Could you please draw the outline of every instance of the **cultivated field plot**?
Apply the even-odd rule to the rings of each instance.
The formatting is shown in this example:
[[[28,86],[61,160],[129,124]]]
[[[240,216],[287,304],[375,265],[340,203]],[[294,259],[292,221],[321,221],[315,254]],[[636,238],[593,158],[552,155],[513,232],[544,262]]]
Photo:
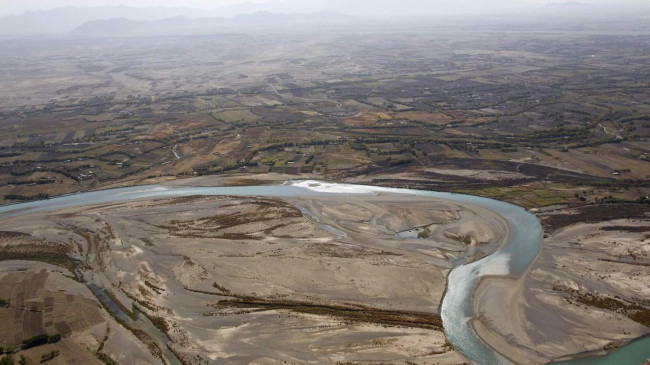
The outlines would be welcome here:
[[[52,363],[100,363],[91,351],[81,346],[75,341],[68,339],[71,335],[90,330],[100,324],[105,324],[105,320],[99,311],[103,310],[96,300],[86,298],[80,295],[64,291],[51,291],[47,289],[48,272],[45,268],[38,272],[28,271],[5,273],[0,273],[0,298],[8,302],[8,306],[0,308],[0,321],[3,325],[3,329],[0,333],[0,347],[7,349],[25,347],[23,342],[41,335],[57,336],[65,337],[55,343],[43,346],[28,348],[21,352],[28,359],[34,358],[35,363],[40,360],[40,356],[57,349],[62,355]]]
[[[5,246],[0,256],[0,319],[2,326],[0,333],[0,347],[16,361],[24,357],[28,364],[36,364],[46,362],[50,364],[104,364],[106,359],[114,359],[121,363],[161,364],[160,359],[153,356],[147,346],[138,340],[137,336],[113,319],[87,287],[72,278],[71,273],[65,268],[43,263],[43,257],[47,255],[35,253],[30,261],[8,259]]]
[[[281,184],[295,178],[453,192],[493,198],[517,204],[540,217],[545,228],[543,246],[530,270],[518,279],[485,279],[475,290],[473,328],[487,342],[518,362],[544,363],[578,353],[602,353],[648,333],[648,220],[650,210],[650,26],[642,22],[611,22],[567,26],[559,20],[522,29],[489,21],[478,25],[414,23],[350,24],[329,32],[278,27],[271,32],[256,31],[195,36],[0,39],[0,204],[19,203],[86,191],[152,184],[202,186]],[[466,360],[446,339],[439,311],[449,275],[459,255],[472,262],[495,252],[511,233],[501,216],[478,207],[449,201],[382,193],[376,196],[271,198],[220,196],[131,201],[36,212],[0,218],[0,348],[31,363],[84,364],[252,364],[321,363],[341,365],[390,363],[458,365]]]
[[[376,26],[352,27],[339,34],[278,32],[266,35],[248,34],[120,39],[3,41],[0,73],[0,200],[10,202],[37,199],[76,191],[202,175],[247,174],[275,172],[340,180],[363,176],[366,182],[409,187],[412,179],[423,188],[480,192],[490,182],[477,175],[465,179],[441,174],[428,182],[412,177],[429,168],[442,168],[465,158],[464,166],[518,173],[518,166],[535,166],[529,178],[546,181],[545,188],[572,204],[584,203],[571,189],[595,191],[585,199],[635,200],[650,193],[647,184],[650,168],[650,101],[648,71],[650,60],[647,31],[636,26],[634,36],[604,24],[598,33],[542,27],[522,34],[506,27],[469,31],[463,27],[443,29],[431,24],[412,24],[395,34]],[[525,179],[499,179],[496,183],[505,197],[508,189],[528,189]],[[531,206],[536,204],[514,198],[510,201]]]

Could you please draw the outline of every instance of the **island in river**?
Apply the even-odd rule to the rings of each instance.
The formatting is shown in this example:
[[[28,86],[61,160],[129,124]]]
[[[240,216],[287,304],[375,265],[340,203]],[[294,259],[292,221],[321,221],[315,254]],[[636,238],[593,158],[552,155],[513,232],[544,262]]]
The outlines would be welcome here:
[[[422,363],[460,364],[469,361],[445,338],[439,313],[449,272],[459,260],[472,263],[498,250],[510,238],[507,222],[497,213],[474,204],[428,196],[411,196],[388,191],[339,186],[333,195],[316,193],[266,197],[262,185],[256,194],[232,190],[232,195],[210,196],[187,195],[166,197],[159,191],[148,197],[146,187],[136,201],[118,197],[78,205],[68,204],[46,210],[5,213],[1,222],[0,296],[10,304],[0,311],[5,318],[30,318],[0,336],[0,345],[13,346],[32,335],[62,333],[63,341],[43,346],[71,348],[54,359],[65,363],[83,356],[97,363],[108,358],[121,363],[154,363],[179,361],[186,364],[213,363]],[[585,317],[570,318],[572,308],[586,307],[583,286],[547,288],[544,273],[552,270],[559,279],[585,275],[578,264],[567,270],[548,265],[546,242],[534,265],[519,278],[483,280],[475,294],[473,326],[483,340],[506,358],[521,362],[521,342],[534,337],[552,345],[554,338],[545,337],[564,324],[565,346],[546,346],[532,358],[541,363],[580,352],[607,349],[648,332],[648,327],[633,319],[644,309],[642,300],[619,312],[615,308],[595,326]],[[103,310],[88,286],[100,289],[121,312],[144,316],[166,337],[153,334]],[[635,271],[618,297],[620,301],[647,297],[647,271]],[[516,297],[556,296],[565,302],[531,306]],[[620,322],[626,318],[620,333],[602,332],[600,326]],[[37,347],[20,351],[35,360],[44,349]],[[545,311],[557,313],[560,308],[569,314],[554,318],[544,317]],[[219,182],[187,179],[184,184],[207,185]],[[639,250],[632,236],[620,246]],[[27,308],[43,309],[41,317],[27,314]],[[504,295],[495,301],[485,295],[500,292]],[[539,280],[538,285],[521,285],[525,280]],[[547,238],[547,242],[568,229],[570,225]],[[402,236],[400,232],[418,231],[416,236]],[[500,280],[515,280],[515,284],[501,285]],[[489,305],[501,302],[508,303],[508,307]],[[54,286],[53,281],[67,284]]]

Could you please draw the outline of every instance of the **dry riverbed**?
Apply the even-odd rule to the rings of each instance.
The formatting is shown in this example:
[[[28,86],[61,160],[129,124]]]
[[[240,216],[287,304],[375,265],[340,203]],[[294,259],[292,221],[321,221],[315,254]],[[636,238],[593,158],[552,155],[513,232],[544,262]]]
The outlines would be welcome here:
[[[438,312],[452,258],[466,251],[472,260],[494,251],[507,237],[507,224],[494,213],[480,208],[437,199],[387,194],[374,196],[282,199],[234,197],[190,197],[118,203],[56,210],[3,219],[1,225],[3,232],[0,249],[4,259],[23,258],[50,262],[77,272],[79,282],[98,284],[129,310],[134,304],[171,337],[171,347],[186,364],[296,363],[378,363],[426,363],[459,364],[467,361],[445,341]],[[132,359],[113,353],[110,340],[103,351],[121,363],[157,363],[156,357]],[[83,285],[67,278],[84,292],[88,300],[99,309],[99,304]],[[103,321],[117,327],[110,333],[126,332],[102,310]],[[93,354],[98,344],[80,344]],[[408,231],[418,232],[399,237],[395,234]]]

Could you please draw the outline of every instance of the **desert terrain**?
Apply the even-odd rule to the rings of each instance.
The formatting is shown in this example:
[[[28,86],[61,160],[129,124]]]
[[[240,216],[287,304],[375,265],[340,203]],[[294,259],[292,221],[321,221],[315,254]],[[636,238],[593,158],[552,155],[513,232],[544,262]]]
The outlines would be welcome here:
[[[499,216],[483,208],[442,200],[382,194],[362,197],[297,197],[282,199],[234,197],[187,197],[85,206],[4,218],[2,254],[18,258],[33,255],[35,260],[50,261],[48,254],[62,258],[59,264],[73,271],[47,266],[84,293],[88,304],[109,321],[109,317],[84,285],[96,285],[128,311],[138,311],[169,336],[169,343],[149,342],[153,355],[165,359],[163,346],[168,346],[183,363],[269,363],[296,362],[342,363],[405,362],[459,364],[465,361],[445,340],[438,311],[453,258],[466,251],[470,261],[495,251],[506,240],[508,227]],[[6,261],[23,275],[55,275],[47,271],[36,271],[22,261]],[[9,297],[10,291],[37,284],[7,283],[0,297]],[[97,354],[97,342],[78,344],[86,355]],[[130,362],[105,345],[103,351],[118,362]],[[59,333],[56,328],[43,327],[35,332]],[[16,345],[16,340],[4,339],[2,346]],[[80,337],[84,327],[71,333]]]
[[[650,22],[626,20],[583,21],[576,25],[560,18],[526,24],[485,19],[478,22],[437,23],[423,20],[357,23],[318,28],[231,29],[226,33],[163,35],[151,37],[64,35],[54,37],[0,38],[0,57],[0,204],[46,201],[56,196],[157,183],[168,187],[264,185],[304,179],[460,193],[496,199],[522,206],[539,218],[545,230],[541,251],[522,276],[484,277],[473,293],[474,316],[466,321],[487,345],[514,363],[544,363],[607,353],[650,333],[649,253],[650,249]],[[254,196],[182,197],[96,204],[18,215],[0,214],[0,319],[10,330],[0,333],[0,355],[29,363],[182,364],[461,364],[471,362],[445,338],[440,312],[450,270],[460,262],[475,262],[497,250],[509,239],[509,226],[498,214],[476,206],[440,199],[384,193],[363,196],[266,198]]]
[[[439,313],[447,276],[456,258],[462,255],[469,263],[492,253],[508,240],[508,224],[499,215],[482,207],[441,199],[390,193],[356,196],[264,198],[233,196],[191,196],[110,203],[2,216],[2,278],[0,296],[10,304],[0,314],[13,317],[16,310],[45,308],[37,317],[25,314],[13,323],[24,331],[2,339],[0,346],[9,349],[38,334],[63,335],[63,341],[18,352],[31,356],[52,348],[66,353],[50,361],[114,360],[120,363],[336,363],[376,363],[459,364],[468,362],[445,338]],[[547,233],[537,261],[520,277],[484,277],[474,292],[475,316],[471,324],[483,340],[515,363],[545,363],[581,355],[603,354],[648,333],[648,213],[643,206],[630,205],[594,218],[589,210],[603,207],[568,208],[556,207],[536,210]],[[173,186],[243,185],[247,180],[204,177],[168,183]],[[67,320],[54,322],[46,315],[54,294],[55,311],[68,311]],[[128,334],[136,350],[120,351],[115,348],[123,334]],[[260,175],[261,184],[276,184],[283,175]],[[57,306],[55,279],[68,301]],[[83,316],[75,316],[81,305]]]

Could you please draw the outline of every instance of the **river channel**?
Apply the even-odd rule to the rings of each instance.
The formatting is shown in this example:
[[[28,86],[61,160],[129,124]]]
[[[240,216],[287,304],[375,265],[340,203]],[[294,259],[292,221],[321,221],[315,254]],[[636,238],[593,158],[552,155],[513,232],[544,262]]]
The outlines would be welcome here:
[[[405,194],[445,199],[476,205],[490,210],[500,215],[507,221],[510,230],[508,240],[498,251],[482,259],[471,263],[458,262],[448,277],[447,289],[441,305],[441,313],[445,333],[450,343],[459,351],[477,365],[509,364],[510,362],[484,343],[476,334],[470,324],[473,317],[472,295],[481,276],[521,276],[533,262],[541,248],[543,231],[539,220],[525,209],[508,203],[486,198],[460,194],[358,185],[326,183],[315,181],[296,181],[278,185],[227,187],[184,187],[153,185],[122,188],[67,195],[46,200],[0,206],[0,218],[68,207],[143,199],[178,197],[200,195],[262,196],[269,197],[368,195],[382,193]],[[650,354],[650,337],[630,343],[607,356],[581,359],[560,363],[566,365],[641,364]]]

